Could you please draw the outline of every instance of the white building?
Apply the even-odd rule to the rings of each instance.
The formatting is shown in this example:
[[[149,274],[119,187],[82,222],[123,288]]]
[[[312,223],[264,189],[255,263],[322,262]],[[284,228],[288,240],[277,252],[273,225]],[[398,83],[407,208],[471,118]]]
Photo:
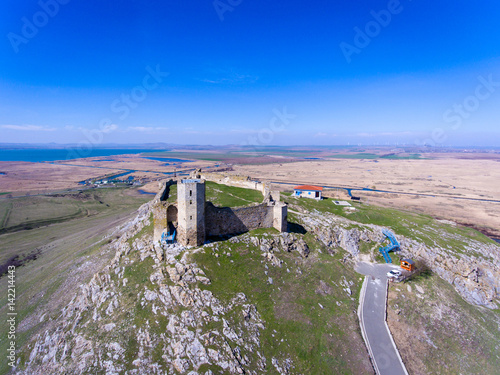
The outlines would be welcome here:
[[[321,187],[309,185],[302,185],[294,187],[294,191],[293,196],[298,197],[303,197],[317,199],[319,200],[322,199],[322,192],[323,188]]]

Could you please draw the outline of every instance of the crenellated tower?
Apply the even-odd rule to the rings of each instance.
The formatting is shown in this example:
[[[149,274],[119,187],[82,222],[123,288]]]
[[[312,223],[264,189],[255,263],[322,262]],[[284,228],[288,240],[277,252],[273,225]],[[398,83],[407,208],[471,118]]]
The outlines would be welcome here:
[[[205,181],[198,179],[186,179],[180,181],[177,186],[178,218],[178,242],[184,246],[200,246],[204,244],[205,240]]]

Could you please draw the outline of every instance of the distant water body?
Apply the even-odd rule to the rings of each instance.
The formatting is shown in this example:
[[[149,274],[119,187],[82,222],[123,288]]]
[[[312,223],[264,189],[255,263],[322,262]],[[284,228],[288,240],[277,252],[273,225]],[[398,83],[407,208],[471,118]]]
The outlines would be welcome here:
[[[43,162],[61,160],[71,160],[77,158],[112,156],[126,154],[134,154],[152,152],[158,152],[158,150],[144,149],[98,149],[98,148],[86,150],[74,150],[70,148],[66,149],[16,149],[0,148],[0,161],[14,161],[37,162]]]

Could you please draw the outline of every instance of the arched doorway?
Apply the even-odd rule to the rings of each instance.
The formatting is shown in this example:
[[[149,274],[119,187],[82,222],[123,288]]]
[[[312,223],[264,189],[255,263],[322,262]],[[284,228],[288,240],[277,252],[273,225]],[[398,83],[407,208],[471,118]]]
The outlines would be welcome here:
[[[167,209],[167,223],[168,233],[172,233],[176,230],[177,226],[178,208],[174,205],[170,205]]]

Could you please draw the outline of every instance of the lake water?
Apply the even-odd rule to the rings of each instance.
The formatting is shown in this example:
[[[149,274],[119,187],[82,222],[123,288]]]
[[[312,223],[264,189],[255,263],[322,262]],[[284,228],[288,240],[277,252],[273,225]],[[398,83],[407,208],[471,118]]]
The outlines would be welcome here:
[[[93,149],[81,149],[76,148],[60,149],[43,149],[39,148],[27,149],[18,149],[0,148],[0,161],[14,161],[37,162],[41,162],[61,160],[70,160],[78,158],[112,156],[126,154],[135,154],[158,151],[159,150],[137,149],[101,149],[97,148]]]
[[[175,158],[161,157],[143,157],[150,160],[154,160],[164,162],[176,163],[185,162],[192,162],[192,160],[188,160]],[[168,163],[167,164],[168,166]]]

